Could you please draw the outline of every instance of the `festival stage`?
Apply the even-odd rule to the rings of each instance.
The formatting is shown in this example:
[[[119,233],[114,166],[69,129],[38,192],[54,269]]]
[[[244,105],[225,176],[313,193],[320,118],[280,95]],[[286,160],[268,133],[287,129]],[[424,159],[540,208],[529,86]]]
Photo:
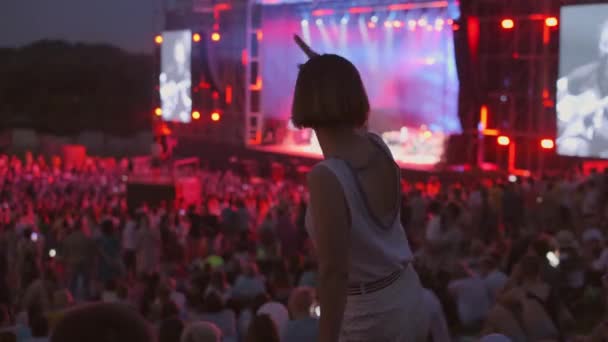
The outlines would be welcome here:
[[[423,126],[418,129],[414,129],[402,127],[401,131],[392,131],[384,132],[381,136],[391,151],[396,161],[402,169],[416,170],[421,171],[432,171],[441,160],[445,142],[446,136],[438,132],[432,132]],[[275,153],[307,158],[322,159],[322,152],[317,140],[310,130],[298,131],[294,130],[284,138],[280,144],[255,145],[249,147],[255,150],[270,153]]]
[[[256,87],[261,93],[260,111],[263,123],[260,142],[247,146],[254,150],[312,158],[321,158],[321,150],[312,131],[295,129],[290,121],[293,90],[297,76],[297,65],[307,62],[306,57],[293,41],[293,33],[299,34],[306,43],[320,53],[336,53],[349,59],[357,68],[365,85],[371,107],[368,129],[380,135],[391,150],[394,157],[402,168],[416,170],[433,170],[444,156],[445,143],[450,135],[462,132],[458,113],[458,95],[459,85],[454,54],[452,22],[458,13],[449,1],[439,2],[422,2],[406,7],[379,2],[370,7],[352,7],[337,3],[326,3],[323,10],[288,4],[282,6],[262,5],[263,18],[261,28],[263,39],[259,39],[259,62],[257,68]]]

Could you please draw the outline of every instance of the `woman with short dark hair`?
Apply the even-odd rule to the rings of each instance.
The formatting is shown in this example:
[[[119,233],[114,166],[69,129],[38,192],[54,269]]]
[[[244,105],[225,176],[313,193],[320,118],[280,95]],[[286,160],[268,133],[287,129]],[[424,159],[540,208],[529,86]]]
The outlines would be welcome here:
[[[417,275],[411,264],[413,257],[399,215],[401,204],[400,171],[388,148],[379,136],[368,132],[365,128],[370,108],[366,92],[356,67],[345,58],[335,55],[317,55],[296,36],[297,42],[310,58],[300,69],[295,89],[292,117],[295,126],[314,129],[326,159],[314,167],[308,175],[310,202],[307,217],[307,228],[314,242],[319,262],[319,294],[321,305],[319,336],[320,342],[351,341],[425,341],[428,335],[429,314],[424,307],[423,290]]]

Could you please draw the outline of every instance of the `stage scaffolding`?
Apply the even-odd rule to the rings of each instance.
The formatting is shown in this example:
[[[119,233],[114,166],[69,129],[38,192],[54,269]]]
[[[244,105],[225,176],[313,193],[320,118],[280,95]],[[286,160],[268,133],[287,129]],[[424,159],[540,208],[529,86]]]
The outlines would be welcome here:
[[[555,150],[543,150],[540,146],[540,140],[546,138],[555,139],[556,127],[555,99],[558,62],[559,26],[553,27],[546,26],[545,19],[549,17],[559,18],[560,1],[552,0],[474,0],[465,2],[462,21],[470,38],[477,35],[478,53],[472,57],[478,77],[479,106],[485,105],[487,109],[487,129],[496,131],[511,138],[512,145],[508,148],[501,147],[496,144],[496,136],[484,136],[479,144],[480,154],[478,161],[494,162],[500,169],[512,171],[524,170],[534,173],[540,173],[547,169],[556,168],[566,160],[555,157]],[[512,28],[501,27],[504,19],[511,19],[514,23]]]

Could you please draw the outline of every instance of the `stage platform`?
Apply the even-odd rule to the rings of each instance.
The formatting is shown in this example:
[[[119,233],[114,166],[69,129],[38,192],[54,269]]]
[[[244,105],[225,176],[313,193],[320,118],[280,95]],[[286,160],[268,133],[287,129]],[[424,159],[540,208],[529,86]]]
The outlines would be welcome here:
[[[250,149],[262,152],[286,155],[290,156],[321,160],[322,156],[320,153],[311,149],[310,145],[265,145],[267,146],[258,145],[256,146],[249,146]],[[431,172],[435,170],[436,163],[433,163],[434,159],[430,160],[429,159],[425,160],[423,156],[412,156],[409,158],[411,162],[396,160],[398,165],[405,170],[410,170]],[[391,150],[395,155],[395,151],[391,147]]]

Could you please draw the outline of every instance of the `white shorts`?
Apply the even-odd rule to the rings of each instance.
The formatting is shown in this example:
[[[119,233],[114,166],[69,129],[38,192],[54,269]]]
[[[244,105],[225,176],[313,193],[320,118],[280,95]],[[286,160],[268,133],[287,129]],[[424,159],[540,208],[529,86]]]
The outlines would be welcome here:
[[[372,293],[353,296],[348,296],[341,329],[340,342],[411,342],[426,341],[429,335],[430,313],[425,304],[423,290],[417,274],[410,264],[395,282],[383,289]]]

